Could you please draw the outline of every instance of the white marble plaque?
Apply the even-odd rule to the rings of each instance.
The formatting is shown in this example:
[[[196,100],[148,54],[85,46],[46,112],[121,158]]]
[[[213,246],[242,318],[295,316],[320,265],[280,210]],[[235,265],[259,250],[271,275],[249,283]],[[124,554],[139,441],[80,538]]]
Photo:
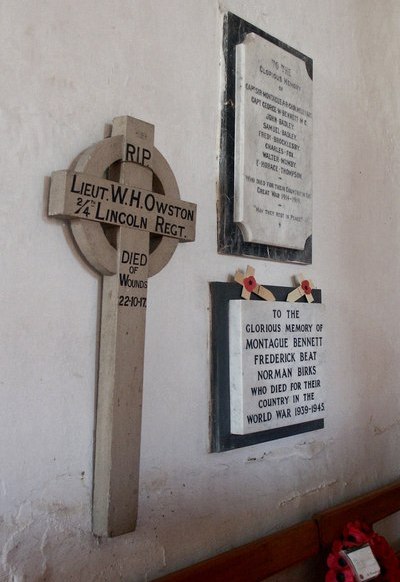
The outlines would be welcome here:
[[[235,170],[234,221],[239,225],[245,241],[299,250],[304,248],[307,239],[312,233],[312,80],[307,71],[305,61],[254,33],[250,33],[236,48]]]
[[[230,300],[229,305],[230,407],[232,433],[241,435],[304,423],[323,418],[325,413],[323,370],[324,354],[324,305],[301,303],[294,305],[282,302]]]

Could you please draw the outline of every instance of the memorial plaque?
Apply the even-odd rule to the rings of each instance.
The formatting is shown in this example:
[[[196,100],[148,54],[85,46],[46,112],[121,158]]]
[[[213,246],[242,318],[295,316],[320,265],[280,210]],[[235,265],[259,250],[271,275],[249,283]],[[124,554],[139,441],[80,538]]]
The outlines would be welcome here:
[[[322,378],[324,355],[324,306],[320,304],[287,304],[235,300],[229,302],[229,336],[231,432],[235,434],[247,434],[305,422],[323,417],[325,412],[324,385]]]
[[[295,49],[235,15],[229,12],[224,18],[224,41],[225,85],[223,99],[221,126],[220,191],[218,210],[218,249],[220,253],[307,264],[312,262],[312,59]]]
[[[236,283],[210,282],[212,317],[211,342],[211,451],[220,452],[317,430],[324,428],[326,409],[324,398],[326,387],[324,376],[325,342],[324,307],[321,303],[321,290],[312,289],[314,302],[309,304],[304,295],[295,303],[286,302],[286,298],[293,288],[264,285],[276,298],[276,302],[266,302],[253,293],[250,300],[241,299],[242,286]]]
[[[250,32],[236,48],[236,112],[235,135],[235,188],[234,221],[239,224],[246,241],[302,250],[312,230],[312,82],[304,61],[255,34]]]

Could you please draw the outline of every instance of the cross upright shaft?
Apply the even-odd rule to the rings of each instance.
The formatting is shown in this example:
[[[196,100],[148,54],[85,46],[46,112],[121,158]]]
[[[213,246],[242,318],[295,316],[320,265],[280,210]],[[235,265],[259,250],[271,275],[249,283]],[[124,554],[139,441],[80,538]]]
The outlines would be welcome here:
[[[132,531],[135,527],[137,518],[141,430],[142,396],[149,246],[149,233],[119,226],[117,235],[118,271],[114,275],[103,277],[97,417],[93,501],[93,532],[99,535],[115,536]],[[129,162],[121,162],[119,183],[151,190],[153,175],[151,169]],[[142,134],[142,147],[148,151],[153,149],[154,127],[136,120],[135,129]],[[128,126],[126,133],[127,142],[132,137],[133,128]]]

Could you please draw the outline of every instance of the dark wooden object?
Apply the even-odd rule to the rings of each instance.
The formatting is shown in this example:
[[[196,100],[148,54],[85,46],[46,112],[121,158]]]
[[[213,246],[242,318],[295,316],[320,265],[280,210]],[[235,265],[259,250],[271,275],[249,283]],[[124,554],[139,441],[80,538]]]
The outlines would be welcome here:
[[[260,582],[267,577],[318,554],[319,550],[318,532],[315,522],[308,520],[300,523],[292,527],[227,552],[220,555],[159,579],[158,582]]]
[[[345,524],[351,521],[358,520],[365,522],[371,525],[400,510],[400,480],[394,483],[322,512],[313,517],[318,526],[320,542],[323,548],[330,547],[333,541],[339,538]]]
[[[158,582],[259,582],[319,554],[324,554],[334,540],[339,538],[346,523],[355,520],[365,521],[371,525],[400,510],[400,480],[374,491],[315,515],[313,519],[302,522],[289,528],[265,537],[156,580]]]

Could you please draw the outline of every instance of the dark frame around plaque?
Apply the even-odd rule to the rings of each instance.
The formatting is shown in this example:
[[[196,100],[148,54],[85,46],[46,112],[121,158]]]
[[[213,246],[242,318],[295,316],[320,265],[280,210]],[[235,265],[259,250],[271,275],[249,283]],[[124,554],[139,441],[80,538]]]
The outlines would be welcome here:
[[[242,42],[247,34],[254,33],[303,60],[311,79],[313,71],[313,62],[311,58],[284,43],[232,13],[227,13],[224,19],[223,48],[225,67],[225,84],[221,117],[220,162],[220,186],[218,210],[218,253],[245,256],[284,262],[307,264],[312,264],[312,236],[309,237],[303,250],[297,250],[249,242],[244,241],[240,228],[233,220],[234,210],[234,173],[235,151],[235,100],[236,60],[235,47]]]
[[[230,428],[230,382],[229,359],[229,301],[241,299],[242,286],[236,283],[210,282],[211,304],[211,416],[211,452],[221,452],[296,435],[324,428],[324,422],[323,418],[291,425],[243,435],[232,434]],[[278,302],[286,302],[287,295],[292,291],[293,287],[268,286]],[[313,295],[316,303],[321,303],[321,289],[313,289]],[[257,296],[253,295],[251,300],[262,301]],[[297,303],[306,302],[304,295]]]

